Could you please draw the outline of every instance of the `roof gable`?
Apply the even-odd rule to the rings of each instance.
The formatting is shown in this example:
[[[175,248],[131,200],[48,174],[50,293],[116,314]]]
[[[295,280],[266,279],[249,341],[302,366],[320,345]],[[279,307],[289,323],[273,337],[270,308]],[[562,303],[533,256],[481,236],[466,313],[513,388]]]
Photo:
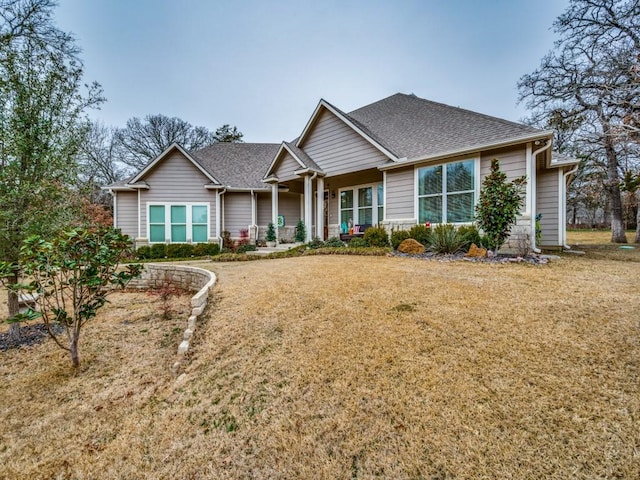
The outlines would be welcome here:
[[[378,150],[384,155],[394,161],[396,161],[400,158],[385,145],[384,145],[375,138],[361,125],[356,122],[346,114],[339,109],[323,99],[321,99],[295,144],[296,147],[303,148],[303,144],[310,134],[317,120],[325,110],[329,111],[350,128]]]
[[[280,146],[277,152],[269,166],[263,178],[265,180],[270,177],[278,177],[277,172],[278,168],[286,157],[288,155],[293,159],[299,168],[294,169],[296,173],[313,172],[323,173],[321,168],[304,151],[293,144],[285,141]]]
[[[188,152],[177,143],[172,143],[169,147],[157,157],[151,161],[141,170],[128,181],[126,185],[131,185],[140,182],[146,175],[163,161],[172,151],[177,150],[186,158],[215,185],[220,185],[220,182],[206,169]]]

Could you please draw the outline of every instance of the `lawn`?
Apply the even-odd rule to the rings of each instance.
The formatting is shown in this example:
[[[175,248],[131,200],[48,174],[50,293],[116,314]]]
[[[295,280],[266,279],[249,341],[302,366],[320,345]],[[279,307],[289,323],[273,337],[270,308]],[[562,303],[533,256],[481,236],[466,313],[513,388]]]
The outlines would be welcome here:
[[[33,347],[0,353],[2,381],[0,388],[0,461],[2,478],[179,478],[425,478],[429,479],[472,478],[639,478],[640,474],[640,322],[639,310],[640,254],[636,251],[608,250],[601,255],[565,256],[545,266],[430,261],[387,257],[307,257],[228,264],[198,264],[217,272],[219,279],[210,308],[196,335],[183,376],[177,380],[169,374],[182,320],[160,320],[153,297],[142,294],[121,294],[87,330],[82,347],[83,371],[74,376],[68,358],[49,341]]]

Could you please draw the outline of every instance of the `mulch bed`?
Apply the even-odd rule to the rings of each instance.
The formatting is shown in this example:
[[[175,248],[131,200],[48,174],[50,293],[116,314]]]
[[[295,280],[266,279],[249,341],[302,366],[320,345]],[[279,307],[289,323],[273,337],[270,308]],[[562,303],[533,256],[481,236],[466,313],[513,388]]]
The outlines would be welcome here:
[[[395,251],[391,255],[399,257],[405,257],[436,261],[444,262],[465,261],[477,263],[525,263],[537,265],[547,264],[550,261],[544,256],[535,254],[524,256],[501,254],[484,257],[468,257],[465,253],[449,254],[440,254],[431,252],[427,252],[420,254],[407,254]]]
[[[10,349],[20,348],[40,344],[49,337],[46,327],[43,323],[37,323],[35,324],[29,324],[21,325],[20,330],[20,338],[17,340],[12,340],[7,332],[0,333],[0,351],[6,351]],[[56,335],[63,332],[63,328],[59,325],[53,325],[52,329]]]

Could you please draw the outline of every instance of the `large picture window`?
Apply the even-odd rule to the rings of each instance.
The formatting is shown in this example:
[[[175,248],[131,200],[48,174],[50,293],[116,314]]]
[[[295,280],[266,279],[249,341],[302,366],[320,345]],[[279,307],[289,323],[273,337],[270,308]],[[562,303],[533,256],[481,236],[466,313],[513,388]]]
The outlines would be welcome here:
[[[149,241],[152,243],[184,243],[188,242],[199,243],[207,242],[208,238],[209,225],[208,221],[209,215],[209,204],[162,204],[160,205],[149,205],[148,210],[148,223]]]
[[[370,185],[363,185],[340,190],[340,216],[341,232],[350,226],[357,225],[376,225],[383,220],[383,203],[384,193],[382,184],[374,184]]]
[[[418,223],[468,223],[473,221],[474,217],[475,181],[476,165],[474,160],[466,160],[447,164],[418,168]]]

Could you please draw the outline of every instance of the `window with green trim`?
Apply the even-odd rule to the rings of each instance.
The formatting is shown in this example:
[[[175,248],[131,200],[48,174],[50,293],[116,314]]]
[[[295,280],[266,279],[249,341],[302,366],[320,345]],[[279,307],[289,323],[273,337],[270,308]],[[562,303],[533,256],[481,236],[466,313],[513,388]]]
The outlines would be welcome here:
[[[152,243],[163,243],[167,242],[176,243],[184,243],[188,242],[199,243],[203,243],[208,241],[209,224],[208,222],[209,214],[209,206],[200,204],[198,205],[184,204],[163,204],[161,205],[149,205],[148,209],[149,215],[149,241]]]

